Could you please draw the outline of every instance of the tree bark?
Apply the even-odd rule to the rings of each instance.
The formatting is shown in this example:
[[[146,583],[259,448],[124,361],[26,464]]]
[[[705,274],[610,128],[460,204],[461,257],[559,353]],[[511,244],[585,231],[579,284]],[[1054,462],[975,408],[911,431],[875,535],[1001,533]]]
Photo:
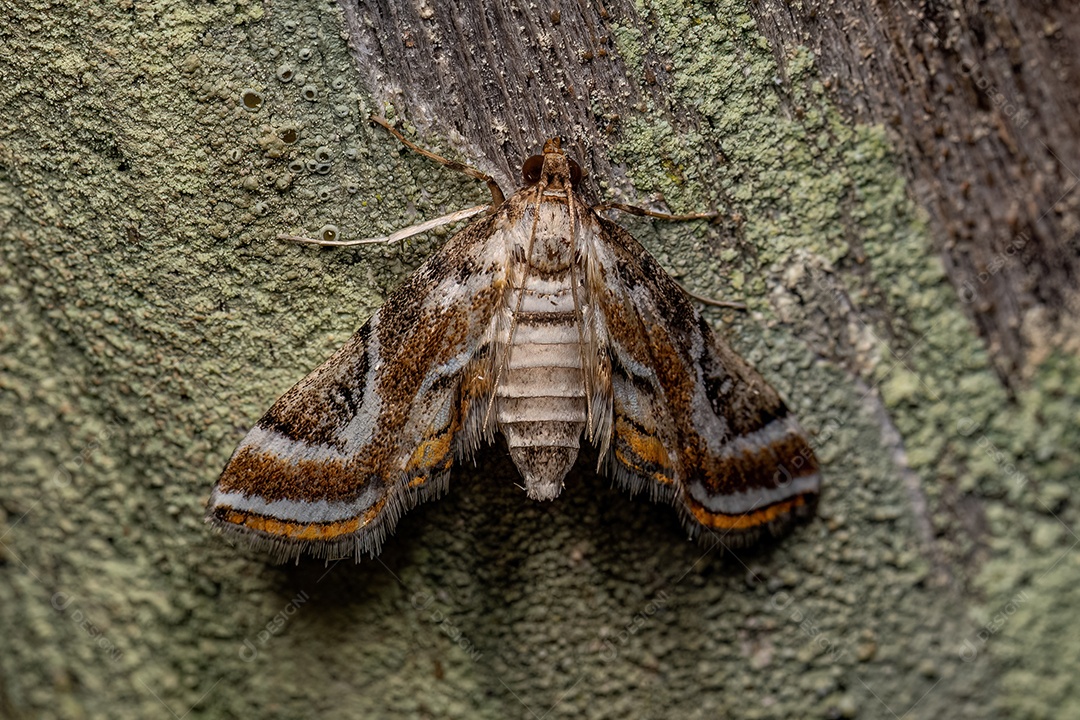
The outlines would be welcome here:
[[[995,1],[987,2],[867,3],[790,3],[768,0],[753,5],[754,16],[783,68],[785,53],[802,44],[812,48],[832,96],[854,122],[878,124],[888,128],[920,206],[930,214],[935,247],[965,308],[988,344],[1001,380],[1015,391],[1048,354],[1065,343],[1075,353],[1080,301],[1077,291],[1080,263],[1080,194],[1073,191],[1080,180],[1080,43],[1080,7],[1071,3]]]
[[[1080,573],[1074,531],[1080,379],[1073,328],[1077,154],[1075,9],[1054,6],[779,3],[706,3],[441,4],[197,3],[15,4],[0,17],[0,437],[0,715],[7,717],[636,717],[1057,717],[1080,707],[1071,616]],[[485,187],[412,154],[365,120],[372,111],[393,117],[418,142],[493,173],[508,192],[516,189],[520,162],[556,134],[589,172],[594,196],[681,212],[720,210],[719,223],[655,223],[619,218],[688,290],[747,303],[750,312],[701,311],[778,388],[813,435],[826,483],[818,518],[756,553],[709,552],[686,540],[673,509],[613,489],[587,452],[554,503],[528,502],[502,446],[454,468],[449,496],[408,513],[375,561],[279,567],[206,531],[201,518],[210,487],[236,443],[276,397],[337,348],[444,238],[433,234],[402,245],[326,251],[281,244],[275,236],[335,226],[345,238],[380,234],[485,200]]]

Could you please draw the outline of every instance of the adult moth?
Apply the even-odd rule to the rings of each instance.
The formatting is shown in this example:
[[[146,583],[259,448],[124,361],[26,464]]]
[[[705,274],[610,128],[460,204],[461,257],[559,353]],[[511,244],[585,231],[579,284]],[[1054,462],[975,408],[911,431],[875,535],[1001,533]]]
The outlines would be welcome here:
[[[418,269],[338,352],[281,397],[239,444],[214,488],[208,505],[207,522],[228,533],[238,534],[282,560],[305,553],[326,558],[374,556],[403,512],[446,490],[451,466],[501,435],[532,499],[554,500],[577,456],[582,436],[599,449],[600,469],[623,487],[674,504],[691,536],[706,533],[730,545],[742,545],[812,513],[820,488],[819,466],[804,431],[762,376],[716,336],[683,291],[633,237],[598,212],[614,205],[592,207],[577,190],[582,172],[553,139],[523,165],[524,187],[505,200],[491,177],[420,151],[488,182],[494,203],[447,216],[450,220],[489,211],[465,227]],[[409,147],[418,148],[379,120]]]

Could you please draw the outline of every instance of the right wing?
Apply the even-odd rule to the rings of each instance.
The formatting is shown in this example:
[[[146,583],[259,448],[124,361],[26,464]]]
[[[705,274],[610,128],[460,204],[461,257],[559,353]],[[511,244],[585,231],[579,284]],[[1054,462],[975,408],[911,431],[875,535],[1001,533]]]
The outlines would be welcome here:
[[[766,530],[779,534],[792,519],[813,513],[820,487],[817,461],[806,435],[774,389],[750,365],[714,335],[681,288],[631,235],[615,224],[596,216],[600,223],[594,258],[600,277],[589,287],[604,315],[609,341],[615,426],[607,459],[609,472],[633,492],[647,488],[652,498],[674,502],[692,536],[706,531],[727,545],[746,545]]]

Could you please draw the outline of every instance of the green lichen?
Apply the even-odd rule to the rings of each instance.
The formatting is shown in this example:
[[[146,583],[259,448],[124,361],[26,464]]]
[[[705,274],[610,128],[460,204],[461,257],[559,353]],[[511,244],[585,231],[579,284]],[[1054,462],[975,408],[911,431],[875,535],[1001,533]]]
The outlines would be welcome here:
[[[813,71],[812,54],[797,48],[784,57],[790,86],[778,86],[769,46],[753,43],[754,28],[702,23],[691,13],[658,13],[650,50],[672,58],[676,99],[697,110],[702,146],[650,118],[650,112],[626,124],[627,138],[614,152],[629,168],[638,189],[662,193],[671,206],[685,211],[709,195],[698,185],[676,181],[688,176],[714,179],[728,208],[744,217],[743,240],[754,249],[758,268],[790,264],[793,253],[808,251],[834,265],[852,256],[851,225],[858,229],[857,243],[869,272],[847,291],[854,300],[871,299],[865,310],[883,310],[891,325],[864,320],[878,346],[877,363],[859,369],[868,384],[875,385],[903,440],[908,466],[918,474],[929,508],[936,549],[957,563],[977,545],[991,542],[1005,567],[1023,567],[1033,544],[1036,556],[1051,559],[1068,553],[1074,538],[1067,518],[1034,519],[1035,529],[1026,532],[1030,514],[1045,514],[1063,506],[1046,498],[1045,480],[1070,478],[1080,430],[1074,393],[1060,391],[1078,380],[1076,361],[1047,363],[1035,371],[1030,389],[1011,405],[937,260],[924,222],[912,206],[881,128],[850,126],[827,101]],[[1009,524],[993,529],[994,538],[971,537],[972,528],[956,521],[954,488],[985,503],[1010,491]],[[1023,689],[1030,672],[1014,685],[1007,682],[1002,699],[986,698],[987,707],[1017,708],[1021,692],[1024,706],[1049,716],[1056,700],[1073,696],[1056,681],[1071,671],[1050,672],[1048,702]],[[923,607],[913,606],[907,622],[918,625],[971,623],[929,599]],[[962,685],[943,687],[927,678],[938,698],[929,697],[920,708],[947,707],[965,693]],[[1024,587],[1026,572],[986,589],[990,605]],[[942,662],[950,675],[963,671],[953,650],[967,637],[964,630],[944,641]],[[825,468],[833,493],[824,502],[848,492],[838,467]],[[753,269],[746,260],[717,268],[718,273],[740,278]],[[1056,641],[1041,631],[1021,645],[1034,656],[1040,643]],[[733,290],[764,295],[764,283],[730,283]],[[720,148],[727,163],[712,166],[701,146]],[[803,375],[795,392],[818,393]],[[1062,612],[1066,606],[1042,594],[1045,605]],[[963,582],[981,584],[977,566]],[[718,50],[712,57],[695,51],[699,46]],[[873,685],[874,693],[902,692]],[[977,672],[1002,672],[997,665]],[[883,503],[880,493],[869,501]]]
[[[556,504],[524,503],[511,466],[494,451],[456,473],[449,498],[409,513],[377,562],[279,569],[205,532],[201,508],[211,483],[241,435],[278,394],[335,349],[441,240],[437,235],[399,246],[327,251],[281,243],[276,236],[334,226],[343,239],[380,234],[484,199],[484,188],[409,153],[365,122],[371,101],[355,85],[339,17],[320,2],[285,7],[237,4],[124,3],[101,11],[17,8],[3,25],[23,50],[3,55],[11,81],[0,87],[0,429],[2,433],[0,715],[44,717],[267,716],[503,718],[534,713],[570,717],[874,717],[887,715],[988,717],[995,709],[1038,717],[1075,704],[1066,618],[1077,573],[1068,500],[1074,480],[1080,377],[1075,358],[1053,355],[1033,371],[1029,387],[1010,405],[938,264],[880,128],[854,127],[829,104],[805,49],[784,55],[787,81],[743,5],[660,3],[642,9],[654,32],[615,32],[616,49],[639,78],[645,57],[671,58],[673,102],[701,119],[692,132],[643,114],[626,116],[614,157],[627,165],[642,200],[658,194],[676,211],[715,209],[743,216],[724,225],[626,223],[677,277],[697,292],[746,300],[753,314],[708,314],[782,391],[817,438],[828,484],[819,519],[765,554],[723,558],[685,542],[671,509],[619,493],[586,469],[574,474]],[[838,269],[867,348],[847,364],[817,357],[806,340],[814,322],[778,323],[779,300],[799,291],[821,318],[836,314],[797,271],[810,257]],[[912,509],[910,481],[882,440],[883,417],[896,427],[927,506],[925,518]],[[968,659],[963,651],[1020,591],[1028,596]],[[971,595],[935,585],[944,566]],[[924,519],[936,539],[928,550],[919,534]],[[246,107],[242,92],[254,87],[263,102]]]

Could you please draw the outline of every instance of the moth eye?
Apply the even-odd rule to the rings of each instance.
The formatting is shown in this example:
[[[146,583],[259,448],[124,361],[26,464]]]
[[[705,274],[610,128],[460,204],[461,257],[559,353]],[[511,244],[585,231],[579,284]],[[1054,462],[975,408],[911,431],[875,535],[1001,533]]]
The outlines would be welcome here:
[[[540,155],[535,155],[528,158],[523,165],[522,170],[523,177],[526,184],[531,185],[537,183],[540,178],[542,170],[544,158]]]
[[[571,185],[576,188],[582,179],[582,169],[574,160],[570,159],[568,160],[570,175]]]

